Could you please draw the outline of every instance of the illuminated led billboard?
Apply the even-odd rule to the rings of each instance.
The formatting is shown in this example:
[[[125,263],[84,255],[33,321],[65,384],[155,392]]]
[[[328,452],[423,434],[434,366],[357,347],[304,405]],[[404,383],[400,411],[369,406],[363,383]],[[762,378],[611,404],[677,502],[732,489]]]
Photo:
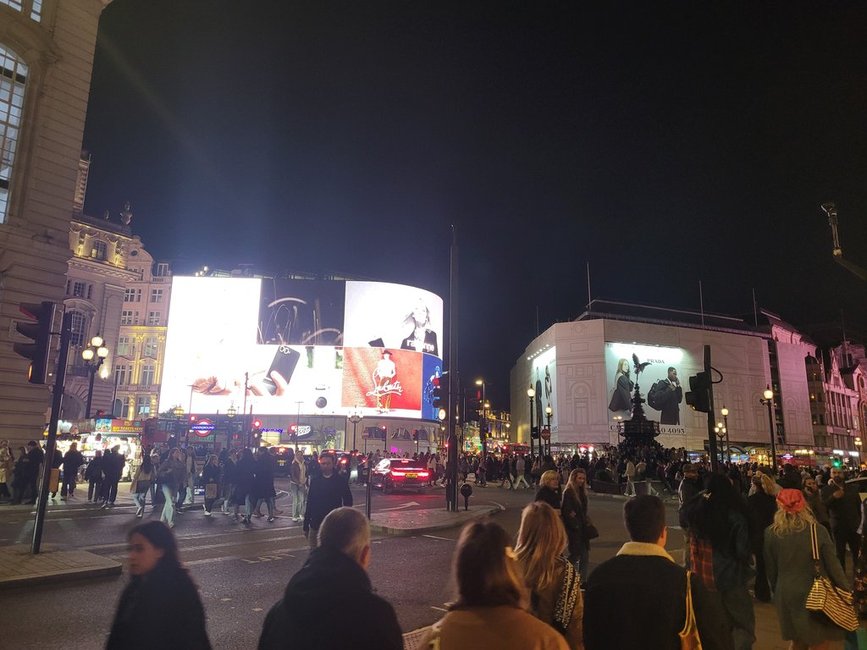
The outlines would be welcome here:
[[[630,419],[636,378],[635,355],[641,368],[638,378],[640,395],[646,401],[643,405],[647,419],[659,421],[661,434],[676,436],[686,435],[704,437],[706,430],[704,414],[697,416],[685,402],[684,395],[689,390],[688,377],[702,370],[703,362],[701,354],[693,354],[682,348],[606,342],[605,347],[605,363],[608,391],[606,396],[609,419],[612,428],[616,428],[620,421]]]
[[[552,347],[532,358],[531,375],[529,385],[535,389],[534,404],[534,426],[540,429],[548,423],[546,409],[550,406],[552,410],[551,425],[552,431],[556,431],[558,416],[556,405],[556,348]]]
[[[362,414],[432,419],[428,375],[441,375],[442,361],[438,358],[443,332],[443,302],[438,296],[425,290],[391,283],[227,278],[174,277],[173,283],[159,411],[181,406],[192,413],[241,412],[245,404],[257,414],[311,413],[349,415],[357,410]]]

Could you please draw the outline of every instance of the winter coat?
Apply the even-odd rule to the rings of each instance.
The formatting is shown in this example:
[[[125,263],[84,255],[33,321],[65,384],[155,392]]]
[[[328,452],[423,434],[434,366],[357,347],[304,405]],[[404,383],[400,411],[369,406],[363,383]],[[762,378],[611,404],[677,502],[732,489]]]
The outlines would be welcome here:
[[[248,496],[253,497],[253,492],[256,468],[256,461],[251,457],[242,457],[237,463],[235,467],[234,485],[235,485],[233,500],[237,503],[243,503]]]
[[[563,636],[548,625],[522,609],[505,605],[501,606],[463,608],[450,611],[440,620],[440,650],[463,650],[469,648],[495,648],[499,650],[568,650],[569,646]],[[421,637],[416,647],[428,648],[434,633],[431,629]]]
[[[282,598],[267,614],[258,645],[259,650],[273,650],[295,648],[314,648],[318,650],[342,650],[348,648],[375,648],[379,650],[403,650],[402,634],[393,608],[388,602],[373,593],[368,575],[352,558],[336,550],[321,547],[312,551],[304,566],[290,579]],[[340,625],[322,626],[323,617],[329,613],[340,612]]]
[[[219,483],[220,479],[221,469],[218,465],[207,464],[203,467],[202,474],[202,484],[215,483]]]
[[[102,466],[103,468],[103,461],[102,457],[94,457],[87,465],[85,472],[85,480],[90,481],[101,481],[103,477]]]
[[[764,550],[767,574],[777,611],[783,639],[796,641],[806,645],[817,645],[826,640],[843,640],[844,634],[842,629],[809,613],[804,604],[815,574],[812,556],[810,527],[779,537],[769,528],[765,533]],[[834,546],[829,534],[823,526],[817,526],[817,536],[822,573],[836,585],[849,589],[850,585],[836,556]]]
[[[606,650],[640,648],[652,648],[656,650],[679,650],[681,646],[678,633],[683,627],[686,616],[686,570],[675,563],[663,549],[655,544],[626,542],[615,557],[602,563],[590,574],[584,594],[584,642],[587,650]],[[697,624],[704,650],[733,650],[733,639],[719,600],[706,591],[697,576],[693,575],[691,579],[692,600]]]
[[[173,492],[177,492],[183,484],[186,473],[186,468],[183,462],[170,457],[160,465],[158,472],[157,479],[162,485],[167,486]]]
[[[64,475],[68,477],[77,478],[79,469],[84,462],[84,458],[80,451],[69,450],[63,455],[62,462],[64,471]]]
[[[582,553],[583,549],[589,547],[589,541],[586,536],[587,514],[585,505],[574,488],[564,488],[560,512],[568,539],[568,552],[570,557],[577,557]]]
[[[329,478],[321,476],[311,478],[303,526],[303,530],[307,531],[311,528],[318,530],[322,522],[329,512],[343,506],[353,506],[353,499],[347,481],[345,477],[335,473]]]
[[[198,591],[187,571],[179,566],[173,566],[161,560],[155,569],[143,576],[133,577],[122,593],[105,650],[210,650],[211,646],[207,635],[204,611]]]
[[[553,626],[556,608],[563,586],[564,578],[567,570],[565,558],[559,558],[554,580],[543,590],[534,589],[534,585],[527,585],[531,592],[531,612],[542,621]],[[576,585],[577,597],[571,619],[565,631],[564,636],[570,648],[583,650],[583,600],[580,590]]]
[[[273,498],[277,495],[274,486],[274,460],[270,455],[266,455],[257,459],[252,494],[253,498],[258,499],[264,499]]]
[[[534,501],[541,501],[547,503],[556,510],[560,510],[561,500],[559,490],[553,489],[546,486],[543,486],[538,489],[534,499]]]
[[[852,483],[845,483],[843,487],[843,496],[836,499],[832,496],[838,489],[837,485],[832,482],[821,489],[822,499],[826,506],[829,513],[832,530],[840,530],[846,532],[853,532],[857,530],[860,524],[861,514],[861,502],[858,485]]]

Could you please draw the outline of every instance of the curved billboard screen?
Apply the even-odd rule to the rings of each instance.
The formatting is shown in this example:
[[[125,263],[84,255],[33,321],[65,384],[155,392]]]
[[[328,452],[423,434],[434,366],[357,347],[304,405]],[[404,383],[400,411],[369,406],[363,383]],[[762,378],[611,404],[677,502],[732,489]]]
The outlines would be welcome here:
[[[197,277],[175,277],[173,281],[159,409],[162,413],[178,406],[191,413],[226,413],[231,407],[241,414],[244,404],[256,414],[303,414],[374,415],[436,419],[430,400],[432,380],[442,374],[443,299],[420,288],[381,282]]]

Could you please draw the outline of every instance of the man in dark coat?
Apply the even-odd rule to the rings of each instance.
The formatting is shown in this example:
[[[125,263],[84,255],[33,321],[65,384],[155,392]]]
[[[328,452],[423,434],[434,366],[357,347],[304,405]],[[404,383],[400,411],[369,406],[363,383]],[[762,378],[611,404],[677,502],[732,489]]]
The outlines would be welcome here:
[[[822,489],[822,500],[825,504],[830,516],[831,530],[835,542],[837,555],[841,565],[845,571],[846,546],[849,545],[853,558],[853,563],[857,561],[860,545],[860,537],[858,533],[861,517],[861,503],[858,486],[853,483],[846,483],[844,472],[841,468],[833,468],[831,472],[831,478],[828,484]]]
[[[73,497],[79,470],[84,461],[83,456],[77,448],[77,442],[72,442],[68,451],[64,454],[62,459],[63,471],[63,481],[61,491],[61,499],[66,501],[67,497]]]
[[[310,485],[303,525],[303,533],[308,536],[310,548],[316,548],[318,532],[321,525],[328,513],[342,506],[353,506],[353,500],[346,477],[334,472],[334,455],[324,452],[319,459],[319,465],[322,475],[310,477]]]
[[[43,451],[39,446],[36,441],[30,441],[28,445],[25,483],[26,501],[27,504],[35,504],[38,493],[38,483],[41,472],[41,468],[45,455]]]
[[[102,468],[104,477],[103,486],[103,508],[110,507],[114,507],[117,496],[118,485],[126,462],[125,458],[120,452],[120,446],[116,445],[103,456],[103,463]]]
[[[631,541],[624,544],[615,557],[599,565],[589,577],[584,598],[584,640],[586,650],[607,650],[613,648],[655,648],[659,650],[677,650],[681,647],[678,632],[683,629],[686,618],[686,570],[675,563],[665,550],[667,535],[665,506],[658,497],[646,495],[632,498],[624,506],[624,519]],[[733,638],[725,623],[726,618],[717,601],[710,596],[697,578],[690,581],[695,617],[703,649],[708,650],[732,650]],[[629,625],[611,625],[611,621],[624,617],[624,612],[628,613]]]
[[[379,650],[403,650],[402,635],[394,610],[388,602],[373,593],[367,571],[371,551],[369,526],[364,515],[348,507],[341,507],[328,513],[319,529],[319,547],[313,550],[303,567],[290,579],[282,599],[269,611],[264,623],[258,646],[259,650],[310,648],[321,650],[353,648],[375,648]],[[340,612],[340,624],[323,626],[320,622],[327,612]]]
[[[656,382],[651,388],[648,398],[648,402],[651,407],[660,411],[660,424],[669,425],[679,425],[679,406],[682,401],[683,393],[677,374],[677,370],[673,367],[669,367],[666,379]]]

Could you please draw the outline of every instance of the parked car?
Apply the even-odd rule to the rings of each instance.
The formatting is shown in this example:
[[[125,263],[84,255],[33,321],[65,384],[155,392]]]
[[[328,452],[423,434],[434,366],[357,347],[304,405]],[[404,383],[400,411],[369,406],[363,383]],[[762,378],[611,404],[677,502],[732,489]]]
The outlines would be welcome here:
[[[374,467],[370,487],[381,488],[384,494],[400,489],[415,488],[420,492],[424,491],[429,482],[429,472],[426,466],[416,460],[409,458],[384,458]]]

